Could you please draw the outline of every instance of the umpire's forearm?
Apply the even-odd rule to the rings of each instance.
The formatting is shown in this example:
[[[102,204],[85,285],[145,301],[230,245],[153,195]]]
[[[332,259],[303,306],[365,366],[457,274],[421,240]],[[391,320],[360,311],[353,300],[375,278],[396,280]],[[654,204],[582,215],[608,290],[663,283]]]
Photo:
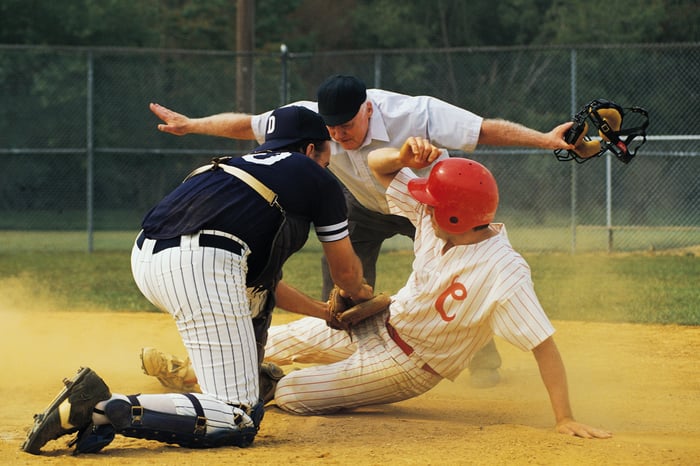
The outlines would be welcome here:
[[[571,126],[571,122],[569,122],[559,125],[547,133],[541,132],[511,121],[500,119],[483,119],[478,142],[479,145],[505,146],[530,147],[546,149],[572,149],[573,146],[565,142],[564,137],[565,132]]]
[[[199,134],[217,136],[243,140],[254,140],[255,136],[251,124],[252,116],[248,114],[236,113],[223,113],[200,118],[190,118],[188,125],[187,132],[191,134]]]

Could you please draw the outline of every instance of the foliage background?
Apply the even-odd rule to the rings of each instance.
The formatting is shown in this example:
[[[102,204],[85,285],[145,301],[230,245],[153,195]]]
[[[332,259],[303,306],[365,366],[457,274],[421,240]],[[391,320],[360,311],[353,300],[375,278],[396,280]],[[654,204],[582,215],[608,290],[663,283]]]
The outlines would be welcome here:
[[[255,45],[257,50],[278,50],[280,43],[286,43],[292,50],[319,51],[376,48],[422,48],[476,46],[531,45],[687,42],[700,41],[700,8],[695,0],[649,0],[642,3],[632,0],[572,2],[561,0],[438,0],[431,2],[415,0],[258,0],[253,2],[255,7]],[[235,17],[239,0],[60,0],[51,2],[39,0],[3,0],[0,4],[0,43],[13,44],[120,46],[196,49],[235,50]]]

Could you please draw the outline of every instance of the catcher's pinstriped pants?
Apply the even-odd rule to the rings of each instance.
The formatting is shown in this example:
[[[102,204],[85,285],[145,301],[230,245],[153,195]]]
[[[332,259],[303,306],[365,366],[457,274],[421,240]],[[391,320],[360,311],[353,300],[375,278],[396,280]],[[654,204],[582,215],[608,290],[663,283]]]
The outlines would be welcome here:
[[[249,303],[246,291],[246,279],[248,247],[233,235],[213,230],[206,230],[192,235],[183,235],[177,240],[158,241],[139,237],[132,250],[132,272],[137,285],[146,298],[158,308],[170,313],[173,317],[196,374],[202,392],[224,402],[252,406],[257,402],[259,386],[257,351]]]

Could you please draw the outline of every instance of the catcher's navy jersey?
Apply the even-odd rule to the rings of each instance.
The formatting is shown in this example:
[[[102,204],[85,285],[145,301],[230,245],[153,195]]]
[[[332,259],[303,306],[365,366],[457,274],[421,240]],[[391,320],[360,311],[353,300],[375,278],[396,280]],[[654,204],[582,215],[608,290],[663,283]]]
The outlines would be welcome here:
[[[165,239],[193,233],[203,229],[220,230],[234,235],[246,242],[251,251],[248,261],[249,270],[251,274],[263,267],[275,234],[280,224],[281,214],[277,208],[269,205],[259,194],[241,180],[221,170],[213,170],[194,176],[181,184],[157,204],[144,218],[142,227],[146,236],[155,239]],[[278,201],[289,215],[308,220],[314,227],[320,241],[335,241],[347,236],[347,212],[343,192],[338,182],[324,169],[311,159],[300,153],[282,152],[264,152],[231,159],[225,162],[248,172],[278,195]]]

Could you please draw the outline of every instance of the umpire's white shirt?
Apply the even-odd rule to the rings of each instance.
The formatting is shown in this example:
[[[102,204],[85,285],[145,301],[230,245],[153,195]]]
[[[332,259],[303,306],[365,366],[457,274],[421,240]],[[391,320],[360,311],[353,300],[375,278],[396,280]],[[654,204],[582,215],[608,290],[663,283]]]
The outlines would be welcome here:
[[[338,144],[333,142],[331,162],[329,168],[364,207],[376,212],[389,213],[384,189],[372,175],[367,163],[367,154],[373,150],[385,147],[401,147],[408,137],[417,136],[428,139],[436,146],[468,152],[473,151],[477,145],[482,121],[482,117],[433,97],[427,96],[409,96],[379,89],[368,89],[367,94],[374,107],[367,136],[361,148],[357,150],[347,151]],[[264,140],[266,123],[271,111],[252,117],[252,128],[257,139],[261,144]],[[289,105],[302,105],[317,112],[317,102],[299,101]],[[427,176],[429,168],[416,172],[422,176]],[[447,151],[443,151],[441,158],[448,157]]]

